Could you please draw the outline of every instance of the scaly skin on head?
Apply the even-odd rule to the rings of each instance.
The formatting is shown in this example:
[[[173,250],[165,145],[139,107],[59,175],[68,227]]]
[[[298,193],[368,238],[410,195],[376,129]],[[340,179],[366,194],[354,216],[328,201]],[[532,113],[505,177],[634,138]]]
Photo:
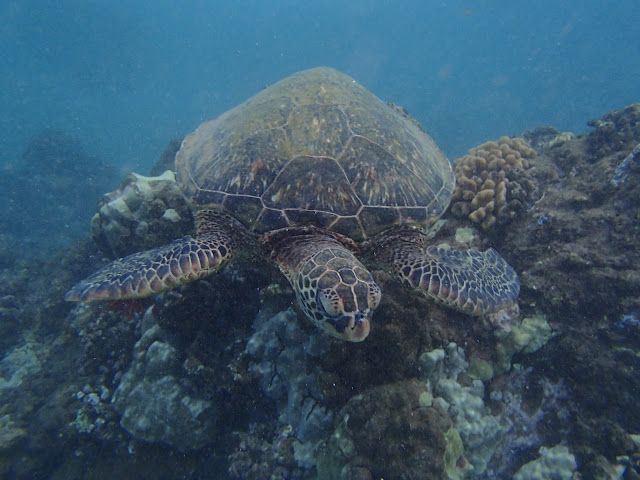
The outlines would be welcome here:
[[[313,228],[299,227],[270,233],[262,240],[272,248],[272,258],[289,280],[295,291],[299,304],[307,317],[315,324],[334,337],[351,342],[360,342],[367,337],[373,312],[380,302],[381,292],[369,271],[355,257],[347,247],[337,239],[338,235],[329,235]]]

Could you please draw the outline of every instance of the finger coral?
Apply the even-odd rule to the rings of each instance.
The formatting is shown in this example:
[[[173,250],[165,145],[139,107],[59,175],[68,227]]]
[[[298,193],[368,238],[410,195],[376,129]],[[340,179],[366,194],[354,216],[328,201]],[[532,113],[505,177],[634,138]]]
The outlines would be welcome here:
[[[455,174],[457,183],[452,198],[451,213],[459,217],[464,217],[481,226],[483,230],[488,231],[498,222],[512,218],[521,202],[519,199],[526,188],[518,182],[520,173],[532,167],[530,161],[537,154],[523,138],[510,138],[505,136],[496,141],[487,142],[470,150],[468,154],[454,161]]]

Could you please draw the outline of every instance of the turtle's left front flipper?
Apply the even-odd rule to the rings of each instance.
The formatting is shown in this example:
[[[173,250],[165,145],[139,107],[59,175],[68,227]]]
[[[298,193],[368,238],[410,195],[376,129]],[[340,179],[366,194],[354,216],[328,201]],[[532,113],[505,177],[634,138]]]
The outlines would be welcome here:
[[[453,250],[427,245],[420,230],[407,228],[385,239],[370,250],[376,259],[388,265],[407,284],[422,291],[437,302],[471,315],[480,316],[498,315],[497,321],[507,320],[518,313],[517,300],[520,286],[518,276],[511,266],[492,247],[484,252],[473,250]]]
[[[138,253],[113,261],[92,275],[76,284],[64,297],[67,301],[89,302],[103,300],[116,300],[146,297],[169,289],[179,285],[193,282],[217,271],[232,259],[239,242],[239,232],[243,232],[242,226],[230,217],[214,210],[205,210],[197,213],[198,235],[194,238],[188,236],[161,247]]]

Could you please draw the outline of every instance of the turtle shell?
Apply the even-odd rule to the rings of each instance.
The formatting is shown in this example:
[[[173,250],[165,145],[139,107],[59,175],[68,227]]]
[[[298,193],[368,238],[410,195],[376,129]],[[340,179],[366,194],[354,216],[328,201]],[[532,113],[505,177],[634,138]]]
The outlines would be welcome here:
[[[450,163],[416,121],[400,108],[385,103],[348,76],[330,68],[321,67],[297,73],[270,86],[242,104],[214,119],[206,122],[184,140],[176,158],[177,180],[184,192],[198,205],[220,206],[250,228],[263,232],[288,226],[311,224],[362,240],[394,224],[407,223],[425,224],[439,217],[447,206],[453,191],[455,181]]]

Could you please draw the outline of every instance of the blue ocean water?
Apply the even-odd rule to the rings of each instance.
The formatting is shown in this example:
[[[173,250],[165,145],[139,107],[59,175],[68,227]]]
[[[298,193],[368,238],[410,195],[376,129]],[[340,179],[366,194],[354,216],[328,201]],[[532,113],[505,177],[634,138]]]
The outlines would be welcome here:
[[[125,170],[147,171],[171,138],[181,136],[281,78],[302,69],[325,64],[346,72],[385,100],[402,105],[417,118],[451,159],[461,155],[469,148],[485,140],[549,124],[563,131],[585,131],[585,119],[598,118],[603,112],[622,107],[640,96],[640,45],[637,37],[638,2],[479,1],[331,1],[311,2],[258,0],[235,2],[190,1],[178,4],[164,0],[123,2],[68,0],[56,2],[30,0],[0,2],[1,58],[4,72],[0,79],[0,164],[16,164],[28,139],[47,126],[75,135],[87,149]]]

